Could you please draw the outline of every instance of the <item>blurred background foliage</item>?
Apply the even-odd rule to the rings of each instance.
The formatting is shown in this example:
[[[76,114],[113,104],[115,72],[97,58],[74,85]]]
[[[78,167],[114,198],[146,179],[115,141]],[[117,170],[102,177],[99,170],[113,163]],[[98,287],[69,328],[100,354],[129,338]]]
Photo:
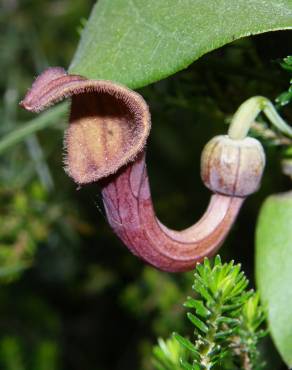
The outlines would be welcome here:
[[[152,347],[158,336],[165,338],[173,331],[186,333],[188,329],[182,304],[191,289],[192,273],[174,275],[159,272],[141,262],[131,255],[114,236],[106,223],[97,184],[77,189],[73,182],[64,174],[62,141],[66,119],[64,115],[56,120],[56,124],[27,137],[20,143],[1,152],[0,180],[0,368],[4,370],[112,370],[133,369],[150,370]],[[199,156],[203,146],[213,135],[225,132],[231,116],[242,101],[253,95],[264,95],[273,100],[289,88],[289,70],[281,69],[279,61],[291,52],[288,47],[292,35],[288,32],[276,32],[241,40],[209,54],[185,70],[168,79],[144,88],[140,91],[150,105],[153,119],[153,127],[148,147],[148,164],[156,209],[160,218],[172,228],[181,228],[187,226],[200,216],[207,204],[209,193],[201,184]],[[34,116],[19,109],[18,103],[36,75],[48,66],[68,66],[78,42],[80,32],[94,2],[87,0],[1,0],[0,27],[1,50],[0,57],[1,122],[0,133],[1,137],[24,125]],[[255,220],[262,201],[269,194],[290,189],[290,180],[282,175],[280,164],[282,152],[281,141],[255,130],[262,138],[267,150],[268,162],[261,190],[247,201],[232,232],[221,251],[224,260],[234,259],[243,264],[243,269],[253,282],[253,245]],[[262,350],[268,369],[279,370],[284,368],[269,339],[263,343]],[[288,104],[283,113],[288,122],[292,122],[292,111]]]

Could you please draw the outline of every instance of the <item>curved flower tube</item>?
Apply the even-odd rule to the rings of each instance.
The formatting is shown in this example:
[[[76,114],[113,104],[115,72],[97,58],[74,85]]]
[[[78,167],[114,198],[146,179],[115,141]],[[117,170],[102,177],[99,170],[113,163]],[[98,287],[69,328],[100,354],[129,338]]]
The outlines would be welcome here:
[[[79,184],[99,181],[102,187],[103,200],[109,224],[123,242],[134,254],[150,264],[162,270],[176,272],[192,269],[195,264],[207,256],[213,255],[221,245],[232,225],[246,196],[258,187],[264,164],[261,152],[259,156],[260,169],[252,167],[253,175],[257,172],[252,191],[242,192],[242,183],[238,176],[245,177],[243,184],[247,183],[251,173],[248,169],[248,161],[242,162],[239,157],[248,145],[240,140],[236,143],[236,147],[229,150],[228,161],[221,159],[226,157],[226,150],[217,143],[210,145],[211,149],[204,152],[202,159],[203,168],[202,175],[207,186],[214,192],[206,212],[197,223],[183,231],[170,230],[156,218],[151,198],[145,160],[145,146],[150,127],[150,116],[147,104],[140,95],[122,86],[109,81],[95,80],[88,80],[81,76],[69,75],[60,67],[50,68],[37,78],[21,104],[27,110],[38,112],[65,98],[72,97],[72,101],[69,125],[65,135],[65,145],[67,156],[65,161],[67,173]],[[211,153],[219,151],[221,155],[214,161]],[[226,178],[221,174],[222,170],[231,174]]]
[[[200,220],[192,226],[182,231],[175,231],[167,228],[156,217],[152,202],[145,160],[145,154],[141,153],[134,162],[123,168],[116,174],[105,180],[102,189],[102,195],[108,221],[114,231],[123,242],[134,254],[150,264],[161,270],[172,272],[178,272],[193,269],[196,263],[202,261],[204,257],[214,255],[224,240],[232,225],[245,198],[234,197],[218,194],[212,195],[208,208]]]

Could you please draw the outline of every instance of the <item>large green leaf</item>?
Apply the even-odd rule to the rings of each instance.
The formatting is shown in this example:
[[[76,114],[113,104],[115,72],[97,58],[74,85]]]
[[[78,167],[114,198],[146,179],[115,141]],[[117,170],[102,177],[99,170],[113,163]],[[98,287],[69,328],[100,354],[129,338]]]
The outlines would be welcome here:
[[[267,304],[269,326],[276,346],[289,367],[292,367],[292,192],[288,192],[280,195],[275,195],[268,198],[265,202],[261,210],[258,222],[256,236],[256,270],[257,282],[263,302]]]
[[[133,88],[140,87],[161,79],[185,68],[202,55],[241,37],[271,31],[292,28],[292,0],[99,0],[93,9],[92,13],[82,34],[81,41],[70,67],[70,73],[78,73],[91,78],[109,79],[123,83]]]

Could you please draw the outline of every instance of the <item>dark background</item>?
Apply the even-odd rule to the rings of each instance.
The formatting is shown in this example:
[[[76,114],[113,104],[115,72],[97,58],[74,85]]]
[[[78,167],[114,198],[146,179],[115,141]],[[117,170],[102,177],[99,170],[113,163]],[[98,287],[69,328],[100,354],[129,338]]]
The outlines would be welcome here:
[[[0,179],[0,370],[94,370],[151,369],[151,349],[158,336],[166,338],[174,329],[186,334],[189,330],[184,315],[182,304],[191,287],[192,273],[175,275],[159,272],[141,262],[129,253],[114,236],[106,222],[97,184],[78,189],[64,173],[62,141],[66,118],[60,118],[58,123],[33,135],[1,154]],[[291,32],[276,32],[238,41],[205,56],[185,70],[167,79],[140,90],[151,107],[153,126],[148,146],[148,165],[154,201],[158,217],[169,226],[178,229],[188,226],[200,217],[206,206],[210,194],[201,183],[199,161],[201,151],[205,143],[214,135],[226,132],[231,115],[244,100],[253,95],[265,95],[272,100],[289,86],[290,75],[280,67],[279,60],[290,53]],[[77,0],[39,1],[1,0],[0,44],[1,136],[23,125],[35,116],[19,109],[18,104],[35,76],[48,66],[68,66],[78,42],[82,21],[89,14],[93,1]],[[261,190],[247,200],[232,231],[220,252],[224,260],[234,259],[241,263],[253,286],[254,266],[254,232],[258,210],[267,195],[290,189],[290,181],[282,175],[280,166],[281,148],[270,142],[265,142],[268,160]],[[267,338],[262,344],[263,355],[268,363],[267,368],[275,370],[284,368],[271,342]],[[292,122],[292,110],[288,107],[282,112],[288,121]]]

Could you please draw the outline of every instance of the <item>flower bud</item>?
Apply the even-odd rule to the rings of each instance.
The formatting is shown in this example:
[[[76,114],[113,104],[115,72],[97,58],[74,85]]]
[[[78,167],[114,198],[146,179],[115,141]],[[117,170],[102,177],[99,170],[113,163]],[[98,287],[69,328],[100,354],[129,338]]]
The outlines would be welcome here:
[[[265,164],[265,154],[261,143],[257,140],[248,136],[242,140],[234,140],[224,135],[215,137],[208,142],[203,150],[201,160],[201,176],[204,183],[211,191],[229,196],[244,197],[256,191],[259,187]]]

